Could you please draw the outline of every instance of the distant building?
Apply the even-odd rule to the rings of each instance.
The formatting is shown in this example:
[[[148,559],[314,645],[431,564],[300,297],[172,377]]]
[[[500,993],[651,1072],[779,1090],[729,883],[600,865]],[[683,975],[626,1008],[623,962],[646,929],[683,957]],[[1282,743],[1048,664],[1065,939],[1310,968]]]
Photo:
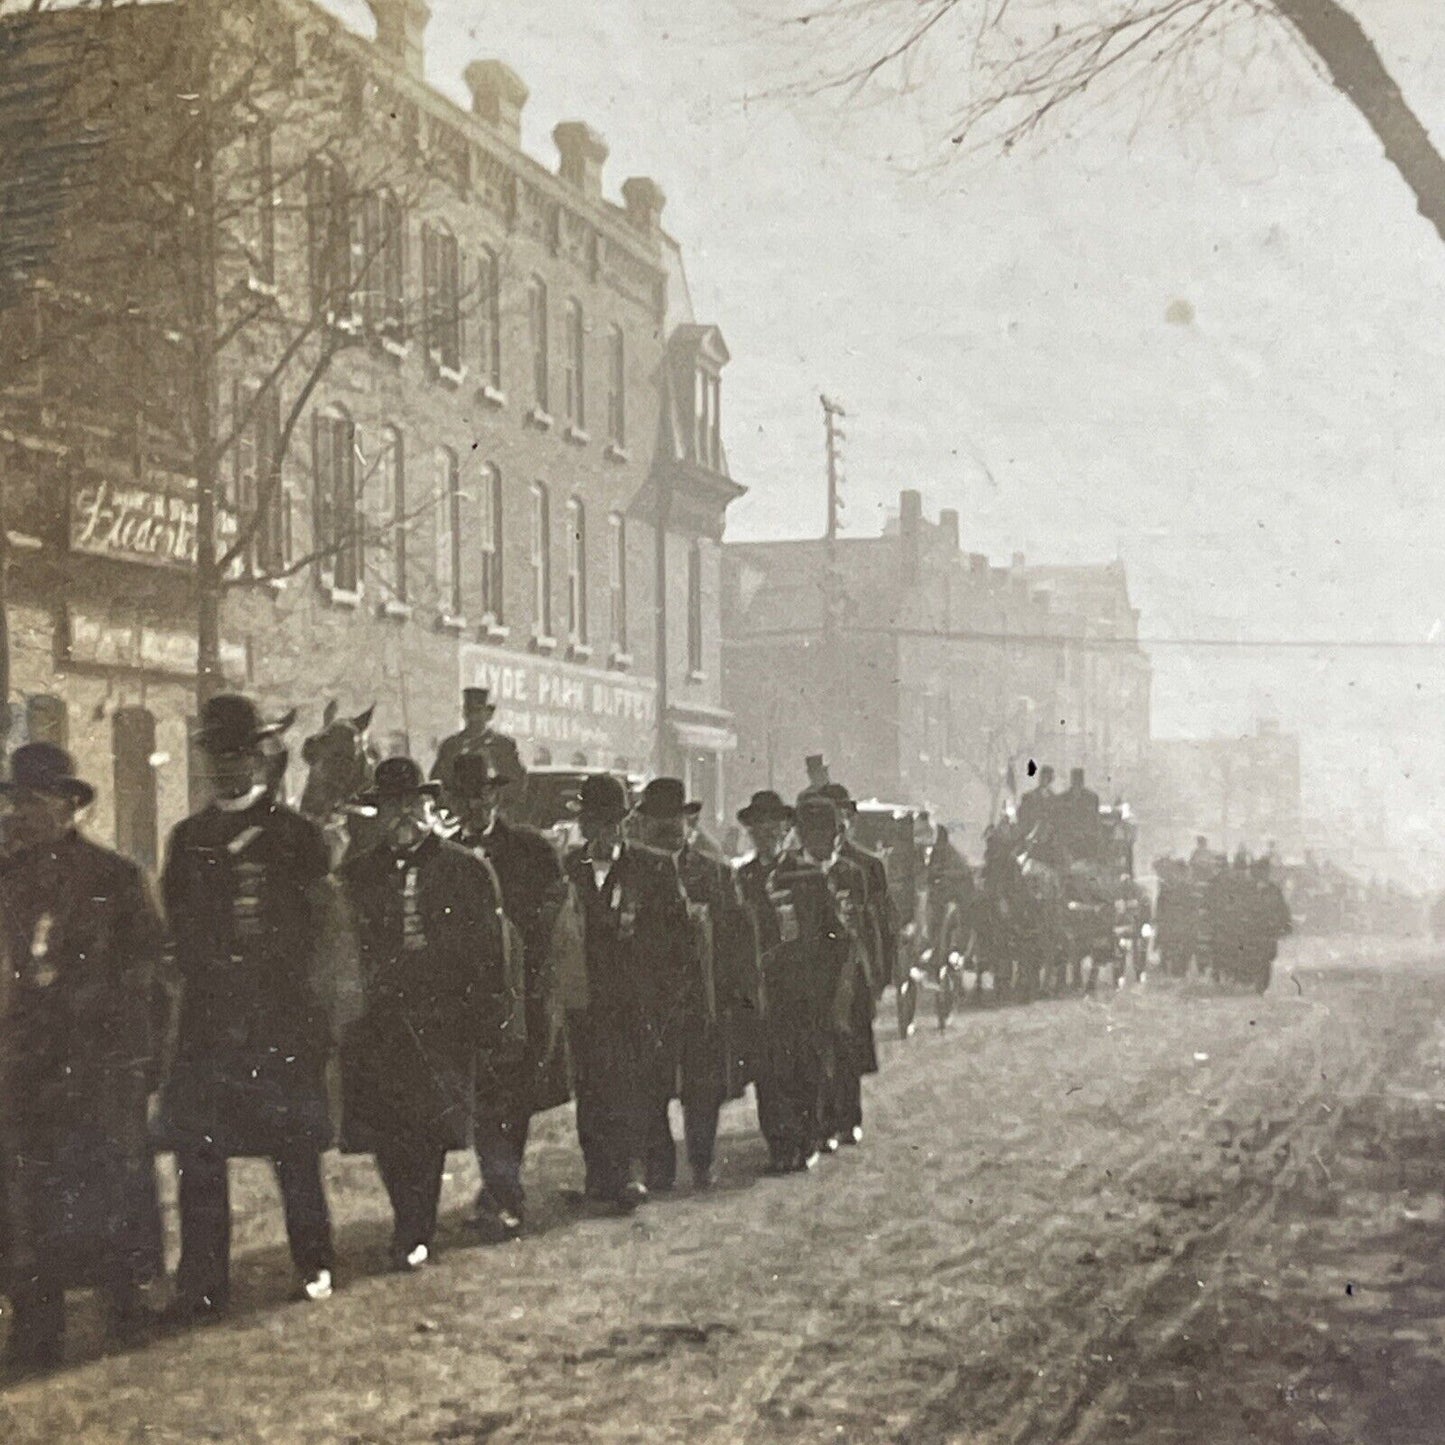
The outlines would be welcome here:
[[[1147,791],[1140,805],[1145,842],[1154,856],[1167,852],[1188,853],[1196,835],[1206,835],[1213,850],[1233,852],[1241,845],[1253,852],[1262,852],[1273,842],[1284,857],[1297,858],[1305,843],[1302,825],[1300,741],[1296,734],[1283,732],[1276,722],[1260,721],[1253,732],[1239,736],[1198,739],[1155,739],[1150,746]]]
[[[1142,780],[1149,733],[1150,664],[1142,651],[1122,565],[1059,569],[991,565],[986,557],[961,551],[958,512],[945,509],[934,524],[923,517],[920,493],[903,491],[898,516],[881,537],[730,544],[724,547],[725,701],[738,720],[739,752],[731,779],[738,794],[766,786],[789,794],[804,785],[803,757],[819,751],[856,796],[932,806],[942,820],[962,824],[970,844],[1004,804],[1009,773],[1025,789],[1030,760],[1054,765],[1063,783],[1071,766],[1083,766],[1103,800],[1129,796]]]
[[[347,713],[377,703],[373,733],[383,748],[423,759],[457,723],[460,686],[490,684],[526,760],[681,771],[715,817],[735,736],[722,702],[718,606],[721,532],[727,507],[745,490],[730,478],[721,433],[721,374],[730,357],[719,330],[692,316],[678,247],[662,228],[663,191],[646,177],[625,180],[620,205],[603,197],[604,141],[580,121],[557,125],[555,172],[520,150],[525,84],[496,60],[467,66],[473,109],[463,111],[423,81],[426,3],[372,0],[378,39],[366,41],[309,0],[256,0],[243,6],[168,4],[57,10],[5,21],[3,41],[56,61],[51,108],[34,123],[37,156],[74,142],[74,172],[35,209],[49,220],[0,294],[0,453],[9,547],[11,746],[30,735],[65,738],[101,789],[94,825],[146,863],[196,790],[187,744],[198,670],[198,532],[213,503],[219,551],[251,532],[230,568],[215,633],[224,680],[257,692],[272,711],[301,707],[299,733],[315,725],[329,696]],[[7,186],[30,184],[23,155],[0,174]]]

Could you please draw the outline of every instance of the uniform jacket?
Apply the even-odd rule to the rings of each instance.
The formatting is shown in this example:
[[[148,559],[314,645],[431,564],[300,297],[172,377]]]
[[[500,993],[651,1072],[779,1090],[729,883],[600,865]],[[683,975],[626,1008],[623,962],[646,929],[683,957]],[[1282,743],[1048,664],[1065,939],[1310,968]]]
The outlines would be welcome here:
[[[499,883],[503,908],[522,942],[525,989],[526,1036],[524,1053],[509,1065],[501,1060],[482,1059],[479,1098],[486,1097],[490,1074],[495,1088],[511,1091],[518,1102],[536,1113],[566,1103],[570,1095],[565,1029],[565,996],[562,949],[553,947],[559,912],[571,906],[570,889],[559,858],[551,843],[539,831],[497,819],[487,834],[462,838],[463,845],[485,856]]]
[[[593,867],[582,847],[570,850],[564,867],[577,897],[583,922],[589,1003],[587,1011],[589,1025],[630,1039],[641,1048],[662,1048],[675,1038],[685,1016],[692,965],[687,907],[676,865],[669,855],[632,842],[624,842],[600,892],[596,885]]]
[[[465,849],[432,835],[408,855],[381,846],[344,867],[343,884],[356,936],[362,991],[362,1012],[342,1040],[343,1147],[369,1153],[381,1141],[398,1138],[447,1149],[468,1147],[473,1116],[477,1053],[483,1048],[505,1053],[504,1027],[511,1013],[504,968],[501,893],[491,866]]]
[[[488,729],[475,738],[463,730],[445,738],[440,745],[430,775],[431,779],[440,782],[442,789],[442,802],[454,813],[460,814],[460,807],[454,791],[454,771],[456,759],[465,754],[479,754],[487,756],[494,769],[511,784],[525,778],[525,769],[521,762],[516,742],[508,735]]]
[[[864,875],[869,981],[875,999],[893,981],[897,964],[899,941],[899,924],[883,859],[849,840],[845,839],[839,847],[840,855],[860,869]]]
[[[847,1061],[860,1073],[877,1072],[878,1064],[872,1026],[874,1011],[870,961],[882,947],[875,896],[870,890],[869,871],[857,863],[846,840],[832,859],[823,865],[846,944],[833,1004],[833,1020],[840,1061]]]
[[[333,1045],[333,1024],[322,964],[322,938],[328,910],[328,850],[318,826],[265,796],[243,811],[228,812],[213,804],[177,825],[169,842],[161,883],[180,995],[179,1023],[162,1112],[163,1136],[172,1147],[214,1147],[229,1155],[271,1155],[300,1144],[325,1148],[332,1134],[323,1073]]]
[[[140,870],[119,855],[71,832],[52,850],[33,850],[8,859],[0,873],[0,1249],[0,1281],[40,1268],[71,1285],[104,1283],[118,1267],[138,1279],[160,1271],[160,1221],[147,1127],[147,1095],[156,1088],[166,1009],[157,974],[164,940],[160,917]]]

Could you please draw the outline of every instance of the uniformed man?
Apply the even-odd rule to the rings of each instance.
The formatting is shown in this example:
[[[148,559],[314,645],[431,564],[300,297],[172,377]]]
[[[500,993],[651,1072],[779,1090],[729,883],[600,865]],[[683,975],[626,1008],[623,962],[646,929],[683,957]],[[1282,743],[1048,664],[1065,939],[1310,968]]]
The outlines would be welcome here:
[[[454,783],[462,811],[462,829],[457,841],[486,859],[498,878],[505,914],[517,932],[524,1002],[524,1046],[509,1056],[484,1052],[478,1066],[475,1144],[483,1184],[477,1203],[477,1223],[504,1239],[517,1238],[524,1226],[523,1160],[532,1116],[567,1102],[571,1095],[565,1029],[565,1009],[586,1006],[585,973],[582,966],[580,922],[560,860],[549,840],[538,831],[505,821],[500,815],[499,800],[507,781],[486,754],[464,754],[455,761]]]
[[[156,1088],[165,1014],[156,974],[164,940],[160,917],[137,866],[80,834],[76,817],[95,797],[64,750],[46,742],[19,747],[3,790],[10,804],[9,835],[14,850],[0,873],[0,931],[4,952],[0,975],[0,1289],[12,1302],[5,1363],[18,1372],[51,1368],[61,1363],[66,1289],[98,1287],[107,1297],[112,1329],[122,1331],[139,1321],[138,1286],[161,1272],[161,1225],[147,1125],[147,1096]]]
[[[588,1006],[568,1017],[577,1095],[577,1128],[586,1167],[588,1196],[629,1212],[646,1200],[645,1158],[651,1122],[673,1093],[675,1070],[675,1043],[684,1013],[692,954],[686,901],[672,857],[624,838],[622,824],[629,810],[625,787],[616,777],[600,773],[583,780],[577,814],[584,842],[569,852],[565,866],[583,916]]]
[[[816,754],[805,757],[805,769],[808,781],[806,791],[816,791],[828,785],[830,781],[829,769],[825,762],[822,754]]]
[[[230,694],[213,697],[203,706],[197,742],[209,765],[214,801],[175,827],[160,880],[180,987],[179,1033],[162,1103],[163,1135],[177,1152],[181,1255],[173,1313],[180,1318],[215,1315],[229,1303],[230,1220],[227,1161],[234,1156],[262,1156],[274,1161],[292,1254],[306,1299],[327,1299],[332,1289],[333,1243],[319,1160],[332,1135],[324,1071],[333,1046],[333,1020],[323,976],[323,932],[330,913],[327,846],[318,827],[273,799],[266,780],[264,744],[277,733],[248,698]]]
[[[482,754],[488,757],[496,771],[509,783],[520,781],[525,775],[515,740],[490,726],[496,710],[487,687],[474,686],[462,689],[463,727],[458,733],[448,736],[440,745],[430,776],[441,785],[440,803],[455,816],[460,816],[461,801],[455,793],[454,769],[457,758],[467,754]]]
[[[1101,821],[1099,795],[1085,785],[1085,769],[1077,766],[1071,770],[1069,787],[1053,801],[1061,845],[1070,861],[1098,859],[1102,851],[1103,827]]]
[[[752,914],[759,939],[764,1003],[762,1038],[756,1086],[760,1126],[770,1152],[769,1173],[782,1174],[808,1170],[818,1162],[827,1047],[832,1027],[832,1007],[849,945],[824,869],[801,851],[789,851],[784,845],[795,820],[795,810],[772,790],[757,792],[737,816],[753,844],[753,852],[738,865],[737,878],[742,901]],[[837,829],[832,803],[822,800],[828,826]]]
[[[1017,811],[1017,823],[1019,831],[1030,847],[1030,851],[1041,857],[1052,851],[1055,842],[1057,797],[1052,788],[1055,773],[1053,767],[1046,764],[1039,767],[1037,785],[1023,794],[1019,801]]]
[[[834,1153],[845,1139],[856,1146],[862,1139],[861,1076],[878,1069],[872,1026],[874,1003],[870,984],[873,962],[882,948],[877,919],[882,906],[870,898],[869,876],[847,851],[845,806],[851,801],[842,785],[831,784],[824,789],[800,796],[795,809],[798,841],[805,858],[823,868],[833,899],[835,913],[843,934],[839,966],[826,1035],[825,1078],[820,1108],[820,1145],[825,1152]]]
[[[407,757],[393,757],[380,763],[363,803],[377,810],[379,846],[347,863],[341,873],[358,943],[363,999],[361,1015],[348,1029],[342,1045],[343,1148],[373,1154],[393,1209],[392,1265],[402,1271],[418,1270],[432,1258],[446,1152],[471,1144],[478,1054],[482,1046],[504,1053],[511,1012],[506,987],[501,895],[494,872],[482,858],[439,836],[435,804],[439,784],[423,780],[419,766]]]
[[[689,837],[689,820],[700,812],[701,804],[687,801],[682,780],[663,777],[648,782],[635,810],[640,842],[673,856],[687,897],[694,950],[684,1001],[685,1010],[677,1042],[678,1078],[676,1093],[683,1109],[686,1152],[695,1188],[711,1187],[720,1110],[726,1097],[741,1097],[743,1062],[737,1045],[740,1017],[755,1016],[759,1004],[755,942],[750,919],[738,899],[732,872],[724,862],[697,847]],[[660,1101],[651,1122],[646,1172],[647,1187],[654,1192],[671,1190],[676,1178],[676,1153],[665,1101]]]

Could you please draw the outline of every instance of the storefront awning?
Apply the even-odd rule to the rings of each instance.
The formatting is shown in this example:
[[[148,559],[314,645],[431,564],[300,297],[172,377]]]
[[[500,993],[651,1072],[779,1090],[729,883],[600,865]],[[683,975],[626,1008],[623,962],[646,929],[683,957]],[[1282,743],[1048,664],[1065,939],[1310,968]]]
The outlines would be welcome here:
[[[732,727],[718,721],[706,721],[692,717],[676,718],[670,717],[668,721],[678,748],[689,752],[726,753],[737,751],[738,737]]]

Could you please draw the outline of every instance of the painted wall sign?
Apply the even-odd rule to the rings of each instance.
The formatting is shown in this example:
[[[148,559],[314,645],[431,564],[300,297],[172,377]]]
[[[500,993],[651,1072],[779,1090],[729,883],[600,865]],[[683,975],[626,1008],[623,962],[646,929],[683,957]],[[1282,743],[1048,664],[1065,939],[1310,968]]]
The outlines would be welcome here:
[[[586,753],[588,764],[609,765],[621,757],[635,768],[649,762],[655,749],[657,718],[655,682],[599,669],[473,644],[465,644],[459,649],[460,687],[481,686],[489,688],[498,710],[494,725],[517,739],[525,762],[534,759],[537,749],[546,748],[556,763],[570,763],[573,753]]]
[[[197,669],[198,649],[196,635],[175,629],[155,627],[145,623],[103,618],[72,611],[69,624],[69,660],[86,664],[193,678]],[[245,648],[223,641],[221,651],[222,671],[233,680],[245,677]]]
[[[196,562],[198,502],[192,497],[98,477],[81,482],[73,492],[70,522],[70,547],[75,551],[162,566],[193,568]],[[217,539],[223,547],[236,536],[236,522],[233,514],[222,512],[218,515]]]

